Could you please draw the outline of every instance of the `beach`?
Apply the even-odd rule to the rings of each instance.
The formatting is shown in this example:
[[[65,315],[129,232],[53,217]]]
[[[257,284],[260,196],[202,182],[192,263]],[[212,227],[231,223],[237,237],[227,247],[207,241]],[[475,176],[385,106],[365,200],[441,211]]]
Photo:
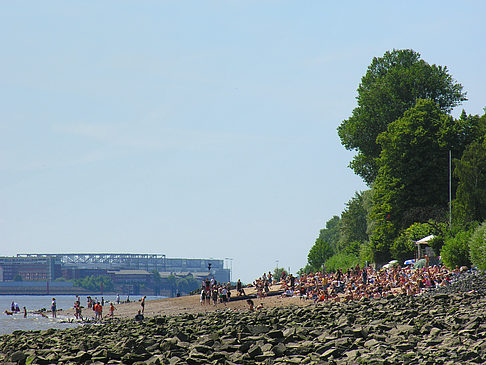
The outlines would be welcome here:
[[[462,277],[448,287],[429,291],[419,296],[393,295],[378,299],[365,298],[358,301],[313,303],[295,298],[268,297],[263,299],[263,309],[250,311],[243,301],[206,308],[200,307],[198,295],[147,302],[145,320],[137,321],[130,317],[141,308],[138,302],[119,305],[119,318],[110,319],[101,324],[89,324],[70,329],[29,332],[17,331],[10,335],[2,336],[0,343],[0,362],[15,364],[136,364],[296,364],[300,363],[319,364],[458,364],[486,363],[486,280],[483,274],[474,273]]]
[[[246,300],[233,300],[224,304],[223,303],[203,305],[200,304],[200,295],[188,295],[179,297],[150,300],[146,302],[144,313],[145,317],[151,317],[163,315],[175,315],[189,313],[193,314],[215,312],[215,311],[228,310],[243,311],[248,310],[249,307]],[[280,295],[273,295],[262,298],[253,298],[255,305],[263,303],[264,308],[271,308],[279,306],[294,305],[302,306],[309,305],[313,302],[300,300],[298,297],[283,297]],[[133,318],[141,309],[140,298],[131,297],[134,301],[126,303],[115,304],[114,318]],[[74,309],[62,310],[62,315],[70,318],[74,318]],[[94,317],[94,313],[91,309],[83,308],[83,316]],[[280,292],[280,285],[274,285],[270,287],[270,293]],[[246,288],[245,293],[250,296],[255,296],[255,288]],[[109,305],[105,305],[103,309],[103,317],[106,318],[109,314]],[[235,290],[232,290],[232,297],[237,299]]]

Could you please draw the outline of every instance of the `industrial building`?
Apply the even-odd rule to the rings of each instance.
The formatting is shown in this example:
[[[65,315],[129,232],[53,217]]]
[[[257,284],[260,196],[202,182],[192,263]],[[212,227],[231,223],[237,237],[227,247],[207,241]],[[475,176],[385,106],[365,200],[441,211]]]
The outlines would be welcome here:
[[[85,277],[102,275],[109,276],[117,289],[128,294],[139,294],[140,290],[148,290],[155,272],[159,273],[163,287],[168,277],[172,276],[185,277],[190,276],[201,280],[209,276],[220,282],[229,282],[231,275],[231,269],[224,267],[224,260],[214,259],[168,258],[164,255],[150,254],[72,253],[68,254],[19,254],[13,257],[0,257],[0,294],[2,290],[2,282],[37,282],[42,281],[48,283],[61,279],[68,280],[81,279]],[[4,284],[3,286],[12,288],[12,284]]]

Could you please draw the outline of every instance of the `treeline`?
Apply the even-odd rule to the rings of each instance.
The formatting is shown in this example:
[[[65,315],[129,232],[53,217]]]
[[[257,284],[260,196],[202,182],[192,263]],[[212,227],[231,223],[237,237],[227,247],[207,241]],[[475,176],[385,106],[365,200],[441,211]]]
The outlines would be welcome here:
[[[393,259],[401,261],[414,257],[415,241],[429,235],[436,236],[430,245],[448,266],[473,264],[482,268],[486,265],[485,226],[480,224],[486,220],[486,115],[468,115],[464,110],[457,120],[450,115],[451,110],[467,99],[462,85],[454,80],[446,67],[428,64],[414,50],[393,50],[382,57],[373,59],[358,88],[357,105],[350,117],[339,125],[338,134],[344,147],[357,152],[349,167],[367,183],[369,189],[355,194],[349,201],[341,215],[332,217],[321,231],[308,255],[308,264],[302,271],[333,270],[373,262],[381,264]],[[449,212],[450,193],[452,198],[451,216]]]

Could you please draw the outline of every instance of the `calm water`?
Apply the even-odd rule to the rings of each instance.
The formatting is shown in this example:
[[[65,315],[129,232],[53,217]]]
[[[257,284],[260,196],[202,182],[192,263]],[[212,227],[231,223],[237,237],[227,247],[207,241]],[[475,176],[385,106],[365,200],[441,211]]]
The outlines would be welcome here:
[[[0,335],[5,334],[9,334],[16,330],[44,330],[50,328],[68,328],[76,326],[76,324],[62,322],[70,318],[63,316],[62,311],[57,313],[57,319],[53,318],[46,318],[40,315],[36,315],[31,312],[44,308],[50,310],[53,295],[47,296],[16,296],[0,295]],[[76,297],[73,295],[56,295],[57,308],[65,310],[73,308]],[[10,315],[5,315],[5,310],[10,310],[12,301],[17,302],[21,310],[18,314]],[[106,295],[104,298],[106,303],[110,301],[115,302],[116,296]],[[80,297],[82,307],[87,307],[86,295]],[[23,309],[24,305],[28,312],[27,318],[24,318]],[[165,298],[161,297],[147,296],[147,300]],[[139,296],[131,296],[129,300],[139,300]],[[101,300],[101,296],[97,295],[92,295],[92,297]],[[125,300],[127,296],[120,296],[121,300]]]

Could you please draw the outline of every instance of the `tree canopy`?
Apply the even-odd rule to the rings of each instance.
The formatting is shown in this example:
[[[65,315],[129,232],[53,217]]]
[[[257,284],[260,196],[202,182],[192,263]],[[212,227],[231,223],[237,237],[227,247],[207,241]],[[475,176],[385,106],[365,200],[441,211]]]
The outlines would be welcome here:
[[[456,199],[453,204],[455,221],[461,225],[465,225],[469,222],[482,222],[486,220],[486,138],[472,143],[467,147],[463,154],[461,159],[454,159],[455,168],[454,175],[459,181],[457,189]]]
[[[338,128],[338,133],[344,147],[350,150],[356,150],[357,154],[350,164],[351,168],[369,184],[375,180],[379,169],[378,161],[381,151],[381,146],[376,140],[379,134],[387,130],[388,125],[402,116],[404,112],[415,105],[418,99],[428,99],[438,106],[439,110],[446,113],[466,99],[466,94],[462,92],[463,86],[453,80],[446,67],[431,65],[420,59],[420,54],[411,49],[387,51],[380,59],[375,57],[364,75],[358,88],[357,105],[349,119],[343,121]]]

